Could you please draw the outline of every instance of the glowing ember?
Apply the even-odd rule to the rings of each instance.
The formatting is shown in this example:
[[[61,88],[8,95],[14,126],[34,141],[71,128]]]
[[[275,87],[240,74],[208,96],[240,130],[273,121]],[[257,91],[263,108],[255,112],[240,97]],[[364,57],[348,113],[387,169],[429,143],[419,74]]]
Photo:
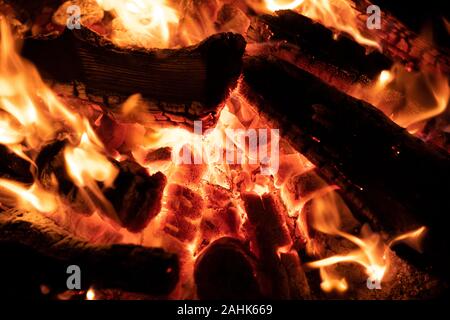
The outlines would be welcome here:
[[[15,196],[18,202],[16,205],[19,207],[30,210],[36,209],[40,212],[47,213],[57,210],[58,206],[58,199],[56,195],[48,192],[42,189],[38,184],[34,184],[30,187],[27,187],[19,183],[3,179],[0,179],[0,189],[2,189],[8,193]]]
[[[389,71],[385,70],[381,72],[378,79],[379,83],[380,86],[384,86],[388,84],[388,83],[392,81],[393,77],[391,73]]]
[[[95,300],[96,297],[95,292],[91,287],[87,292],[86,295],[86,299],[89,300]]]

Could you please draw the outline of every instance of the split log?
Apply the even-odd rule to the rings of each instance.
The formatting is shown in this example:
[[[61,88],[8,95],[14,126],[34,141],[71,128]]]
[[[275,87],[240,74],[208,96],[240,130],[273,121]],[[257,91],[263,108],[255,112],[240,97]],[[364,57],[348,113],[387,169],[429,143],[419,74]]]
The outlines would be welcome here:
[[[261,295],[258,282],[255,276],[256,272],[255,259],[240,241],[236,239],[228,237],[224,237],[215,241],[208,246],[197,259],[195,265],[194,277],[197,288],[197,294],[200,299],[213,300],[236,299],[241,300],[254,300],[262,297]]]
[[[418,228],[424,225],[429,229],[424,240],[424,255],[436,271],[441,271],[443,276],[448,276],[447,270],[450,266],[450,239],[448,235],[448,227],[442,220],[450,211],[448,192],[450,188],[450,157],[446,152],[426,144],[391,121],[383,113],[367,103],[353,98],[326,84],[317,78],[285,62],[270,57],[250,58],[244,60],[244,74],[241,89],[243,95],[254,105],[273,128],[279,128],[281,136],[285,137],[294,147],[318,167],[318,171],[328,183],[338,185],[344,198],[356,214],[360,214],[377,229],[384,231],[393,236]]]
[[[40,214],[11,210],[0,213],[0,254],[1,260],[0,271],[3,276],[0,296],[38,297],[39,285],[46,285],[53,292],[67,291],[66,280],[71,275],[67,273],[67,267],[71,265],[78,265],[81,269],[81,285],[83,290],[93,287],[97,289],[118,289],[129,292],[134,292],[160,296],[169,294],[174,288],[178,281],[179,271],[178,259],[175,255],[158,248],[150,248],[137,245],[114,244],[108,245],[95,245],[78,238],[74,237],[51,220]]]
[[[224,33],[213,35],[195,46],[178,49],[153,49],[119,48],[93,31],[84,27],[79,30],[65,30],[62,36],[52,39],[27,39],[24,44],[23,55],[34,63],[44,75],[60,82],[81,81],[86,85],[87,92],[105,96],[118,96],[122,101],[131,94],[140,93],[146,98],[157,103],[161,112],[169,112],[190,120],[202,119],[211,114],[216,115],[219,108],[236,84],[241,71],[242,59],[246,43],[241,35],[230,33]]]
[[[132,161],[127,161],[119,162],[110,158],[111,163],[118,169],[118,174],[112,187],[105,188],[99,183],[99,188],[102,189],[104,196],[111,204],[117,216],[119,224],[131,232],[141,232],[148,224],[160,211],[163,191],[167,181],[166,177],[160,171],[150,177],[145,168]],[[67,141],[56,141],[43,148],[36,160],[36,164],[38,168],[38,179],[43,186],[49,190],[55,191],[64,196],[76,212],[91,214],[92,210],[88,206],[84,197],[76,185],[74,184],[67,171],[64,155],[64,151]],[[57,181],[57,186],[54,185],[54,176]],[[89,195],[95,199],[95,195],[91,194]],[[101,200],[97,203],[101,206]]]

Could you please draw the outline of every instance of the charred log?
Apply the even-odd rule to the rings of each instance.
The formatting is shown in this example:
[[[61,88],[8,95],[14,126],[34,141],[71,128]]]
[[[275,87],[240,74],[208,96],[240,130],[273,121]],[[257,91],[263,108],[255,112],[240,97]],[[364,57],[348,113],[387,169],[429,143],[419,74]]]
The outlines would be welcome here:
[[[249,37],[258,42],[274,41],[281,42],[276,46],[265,45],[267,49],[282,55],[297,65],[323,79],[353,83],[357,82],[366,83],[375,78],[382,70],[389,69],[392,65],[392,60],[378,51],[373,49],[369,53],[367,48],[359,44],[347,36],[335,37],[333,31],[307,17],[290,10],[276,11],[273,15],[262,15],[255,19],[249,33]]]
[[[81,30],[65,31],[62,36],[52,39],[26,39],[22,54],[34,63],[42,73],[56,80],[65,82],[77,80],[86,84],[87,92],[106,96],[110,95],[127,97],[139,91],[147,99],[157,102],[161,111],[170,112],[189,119],[198,119],[217,112],[218,106],[222,104],[237,81],[240,74],[245,46],[245,40],[240,34],[224,33],[214,35],[195,46],[178,49],[155,49],[119,48],[95,32],[83,27]]]
[[[176,256],[157,248],[151,248],[135,245],[96,245],[74,237],[43,215],[25,212],[12,211],[0,212],[0,254],[2,261],[0,269],[7,280],[8,288],[3,281],[2,292],[9,296],[18,296],[43,297],[38,293],[40,285],[46,285],[53,292],[67,291],[67,267],[74,264],[81,268],[82,276],[81,286],[83,290],[93,287],[99,289],[107,289],[112,288],[132,292],[137,292],[152,295],[166,295],[170,293],[178,281],[178,260]]]
[[[444,277],[450,264],[450,242],[446,224],[442,224],[442,219],[450,210],[447,193],[450,188],[450,159],[447,153],[428,145],[391,121],[381,112],[369,104],[351,97],[326,84],[317,78],[287,63],[270,58],[247,58],[244,63],[244,80],[242,84],[242,93],[256,106],[263,117],[275,128],[280,128],[281,135],[287,138],[293,146],[317,166],[320,173],[327,182],[339,185],[343,197],[350,205],[376,228],[394,236],[417,228],[424,225],[429,229],[424,240],[424,255],[437,271],[441,271]]]
[[[145,169],[136,163],[131,161],[127,161],[119,162],[110,158],[111,163],[117,168],[119,172],[114,182],[114,186],[109,188],[104,188],[99,182],[99,188],[104,189],[103,193],[106,198],[112,205],[119,221],[116,221],[122,226],[132,232],[138,232],[144,229],[148,224],[160,211],[163,191],[167,181],[165,176],[160,172],[150,176]],[[64,141],[58,141],[48,145],[42,149],[36,161],[38,169],[38,178],[41,184],[48,189],[52,190],[55,186],[53,180],[54,176],[57,181],[57,192],[65,196],[65,198],[69,203],[77,212],[90,214],[93,210],[89,210],[88,205],[79,188],[75,185],[70,177],[66,167],[64,156],[64,148],[68,142]],[[101,201],[95,204],[101,205]],[[94,199],[96,195],[91,195]]]
[[[261,295],[258,282],[255,276],[256,271],[255,264],[255,260],[244,246],[239,240],[232,238],[226,237],[217,240],[208,246],[205,250],[197,259],[195,265],[194,277],[197,288],[197,293],[200,299],[214,300],[231,299],[239,299],[252,300],[261,298]]]
[[[263,294],[268,297],[274,299],[288,299],[290,294],[289,289],[289,283],[287,272],[278,256],[278,249],[289,245],[291,241],[287,227],[282,214],[274,198],[269,193],[262,196],[252,193],[242,195],[248,219],[248,224],[247,228],[254,239],[253,245],[257,252],[258,262],[261,272],[261,285]]]

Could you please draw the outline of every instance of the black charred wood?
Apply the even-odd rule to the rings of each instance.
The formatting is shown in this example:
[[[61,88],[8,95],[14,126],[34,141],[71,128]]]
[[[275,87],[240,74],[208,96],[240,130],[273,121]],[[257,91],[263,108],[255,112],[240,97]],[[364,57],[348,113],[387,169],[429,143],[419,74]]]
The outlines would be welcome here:
[[[76,80],[84,83],[88,93],[100,95],[121,95],[125,97],[140,92],[145,98],[159,103],[162,111],[172,112],[189,119],[198,119],[210,113],[215,113],[235,86],[241,71],[243,54],[247,43],[240,34],[222,33],[211,36],[197,45],[179,49],[154,49],[120,48],[90,29],[83,27],[79,30],[65,30],[60,37],[45,39],[26,39],[23,50],[23,55],[37,65],[40,71],[52,79],[65,82]]]
[[[72,236],[49,219],[39,214],[12,210],[0,213],[0,271],[6,281],[2,281],[2,288],[0,296],[41,298],[40,286],[45,285],[50,289],[51,295],[68,290],[66,283],[68,277],[67,268],[71,265],[78,265],[81,270],[81,289],[86,290],[92,287],[96,289],[114,289],[151,295],[164,296],[169,294],[174,288],[178,282],[179,268],[177,256],[166,252],[162,249],[145,247],[137,245],[125,245],[119,244],[103,245],[93,244]]]
[[[352,39],[348,36],[343,35],[336,39],[332,30],[302,15],[290,10],[276,11],[273,15],[262,15],[255,19],[253,27],[249,33],[250,37],[257,41],[282,41],[294,46],[299,50],[296,53],[296,59],[301,63],[315,69],[317,68],[317,72],[327,72],[332,76],[341,78],[345,78],[347,82],[365,82],[376,77],[382,70],[389,69],[392,65],[392,60],[378,51],[373,49],[369,50]]]
[[[260,114],[270,122],[273,128],[279,128],[281,133],[294,147],[316,165],[321,176],[329,183],[339,185],[342,196],[353,209],[355,214],[359,214],[371,223],[376,229],[384,231],[393,236],[425,226],[429,229],[424,239],[424,251],[423,256],[436,271],[447,277],[450,264],[450,241],[447,224],[442,220],[450,211],[448,196],[450,188],[450,158],[447,152],[425,143],[394,123],[376,108],[360,100],[355,99],[326,84],[316,77],[285,62],[270,57],[266,58],[247,58],[244,63],[244,80],[242,84],[242,92],[259,110]]]
[[[195,265],[194,277],[197,288],[197,294],[200,299],[211,300],[237,299],[250,300],[261,298],[261,295],[258,282],[255,276],[256,271],[254,259],[242,243],[238,240],[233,238],[225,237],[217,240],[210,244],[205,250],[197,259]]]

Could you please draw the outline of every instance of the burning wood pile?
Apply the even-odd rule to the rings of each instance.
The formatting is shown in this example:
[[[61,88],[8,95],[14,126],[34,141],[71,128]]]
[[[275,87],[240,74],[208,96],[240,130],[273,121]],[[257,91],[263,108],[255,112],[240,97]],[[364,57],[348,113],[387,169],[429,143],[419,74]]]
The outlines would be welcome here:
[[[0,1],[0,253],[2,274],[9,274],[2,295],[46,299],[347,299],[408,299],[440,297],[448,290],[448,270],[450,266],[450,239],[443,218],[450,210],[448,195],[450,189],[449,90],[449,54],[443,47],[413,31],[387,11],[377,16],[377,7],[367,1],[335,0],[78,0],[4,1]],[[81,269],[82,281],[76,291],[66,286],[69,266]]]

